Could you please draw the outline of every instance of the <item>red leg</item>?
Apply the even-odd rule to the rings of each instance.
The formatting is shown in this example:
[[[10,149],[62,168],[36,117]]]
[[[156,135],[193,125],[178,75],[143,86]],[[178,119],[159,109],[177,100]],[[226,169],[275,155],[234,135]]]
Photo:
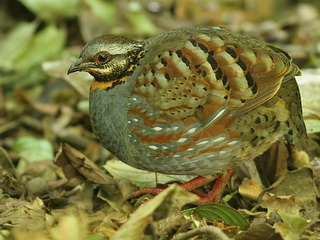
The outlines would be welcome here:
[[[201,203],[214,202],[220,202],[221,196],[225,186],[227,183],[229,178],[232,173],[233,169],[229,168],[226,173],[219,176],[217,175],[212,175],[211,177],[207,178],[200,176],[193,179],[185,183],[178,185],[181,187],[186,190],[194,193],[201,197],[201,199],[197,201]],[[144,194],[151,194],[155,195],[158,194],[164,190],[163,188],[143,188],[131,193],[125,197],[125,200],[132,198],[134,198]],[[196,189],[206,184],[215,180],[216,179],[217,179],[216,183],[214,185],[213,189],[206,195],[202,193],[198,193],[194,191]]]
[[[127,199],[135,198],[144,194],[151,194],[156,195],[163,191],[166,188],[162,189],[164,188],[143,188],[141,189],[140,189],[131,193],[124,197],[124,200],[129,200]]]
[[[194,178],[189,181],[178,185],[187,191],[193,192],[194,190],[210,182],[211,182],[217,178],[217,175],[213,175],[209,178],[201,177],[201,176]],[[134,198],[144,194],[151,194],[156,195],[163,191],[166,188],[142,188],[144,189],[140,189],[131,193],[125,197],[125,200],[132,198]],[[201,198],[205,196],[204,195],[203,193],[198,193],[194,192],[196,194],[200,196]]]
[[[218,178],[218,175],[213,175],[208,178],[207,178],[200,176],[190,180],[189,181],[179,185],[179,186],[188,191],[192,191],[208,183],[213,181]]]
[[[207,203],[211,202],[218,203],[221,201],[221,197],[227,183],[233,171],[233,168],[229,168],[225,173],[219,176],[211,191],[208,193],[207,197],[203,198],[202,198],[197,202],[203,203]]]

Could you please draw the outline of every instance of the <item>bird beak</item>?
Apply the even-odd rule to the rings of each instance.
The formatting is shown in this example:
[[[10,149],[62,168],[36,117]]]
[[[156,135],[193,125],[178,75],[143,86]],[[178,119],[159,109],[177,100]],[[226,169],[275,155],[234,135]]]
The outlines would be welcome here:
[[[83,60],[84,59],[80,58],[74,62],[70,67],[68,70],[67,74],[71,74],[71,73],[79,71],[88,71],[89,69],[96,68],[96,66],[92,64],[84,63],[83,64]]]
[[[80,58],[72,64],[68,70],[67,74],[70,74],[77,71],[82,71],[84,68],[84,66],[81,66],[82,62],[82,58]]]

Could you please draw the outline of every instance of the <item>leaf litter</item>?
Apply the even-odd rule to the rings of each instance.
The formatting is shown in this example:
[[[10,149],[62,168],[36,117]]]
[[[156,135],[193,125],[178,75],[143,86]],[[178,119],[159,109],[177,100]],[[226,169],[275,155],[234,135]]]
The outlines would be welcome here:
[[[37,19],[33,21],[20,21],[7,14],[8,21],[0,24],[13,24],[5,27],[6,35],[0,35],[1,76],[0,83],[0,239],[33,239],[37,240],[60,239],[242,239],[320,239],[319,212],[319,188],[320,160],[319,135],[320,131],[319,90],[320,50],[316,42],[320,38],[318,4],[300,4],[293,6],[291,11],[285,12],[282,1],[254,1],[245,7],[233,0],[228,4],[207,1],[201,5],[194,1],[144,1],[127,4],[123,1],[86,1],[80,6],[78,0],[70,1],[68,8],[63,1],[58,1],[53,5],[42,0],[40,5],[30,0],[22,0],[23,7],[16,10],[26,14],[26,7]],[[197,196],[184,191],[174,184],[155,197],[147,195],[124,202],[124,197],[139,187],[154,186],[158,183],[187,181],[183,176],[164,176],[135,169],[125,166],[100,146],[91,130],[88,114],[88,86],[92,78],[85,74],[66,75],[67,68],[80,51],[83,44],[94,36],[107,32],[142,39],[167,29],[195,24],[208,25],[225,25],[231,30],[245,33],[277,45],[288,51],[299,65],[310,69],[302,69],[302,76],[298,78],[301,91],[304,116],[309,136],[307,154],[287,148],[285,142],[279,142],[255,161],[260,180],[253,179],[241,169],[237,169],[226,190],[222,205],[199,205],[195,203]],[[107,10],[113,17],[109,18],[102,14]],[[274,13],[284,17],[278,20]]]

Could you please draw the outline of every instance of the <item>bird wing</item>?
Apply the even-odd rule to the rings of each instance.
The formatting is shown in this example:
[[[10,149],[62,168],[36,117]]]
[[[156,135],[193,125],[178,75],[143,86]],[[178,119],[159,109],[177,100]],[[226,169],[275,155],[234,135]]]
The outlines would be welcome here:
[[[227,113],[243,114],[261,105],[273,97],[280,87],[282,82],[297,74],[299,70],[291,61],[290,57],[283,51],[248,37],[232,33],[218,27],[201,27],[197,28],[183,28],[177,31],[169,31],[147,40],[145,48],[146,53],[138,71],[134,73],[135,85],[135,93],[144,97],[149,105],[164,115],[180,118],[185,118],[189,116],[194,116],[205,125],[209,124]]]

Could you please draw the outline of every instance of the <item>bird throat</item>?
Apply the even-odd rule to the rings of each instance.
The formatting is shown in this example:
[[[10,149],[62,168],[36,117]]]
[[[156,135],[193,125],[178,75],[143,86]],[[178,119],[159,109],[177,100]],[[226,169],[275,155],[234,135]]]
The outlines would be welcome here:
[[[131,76],[135,69],[143,58],[145,54],[145,52],[141,49],[133,51],[132,51],[128,53],[127,58],[128,63],[126,67],[120,72],[122,73],[114,73],[107,76],[103,76],[96,74],[92,74],[94,78],[91,84],[90,89],[90,93],[96,90],[105,91],[107,91],[117,86],[125,83],[129,76]]]
[[[96,79],[98,78],[94,78],[91,84],[90,88],[90,92],[92,92],[96,90],[105,91],[109,90],[113,88],[118,85],[125,83],[128,76],[124,76],[124,77],[110,81],[100,81]]]

